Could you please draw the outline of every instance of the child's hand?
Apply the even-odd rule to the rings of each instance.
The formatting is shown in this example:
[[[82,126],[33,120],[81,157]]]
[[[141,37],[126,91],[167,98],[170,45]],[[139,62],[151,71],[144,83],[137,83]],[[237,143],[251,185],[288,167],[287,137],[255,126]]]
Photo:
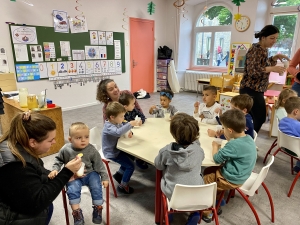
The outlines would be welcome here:
[[[109,184],[109,181],[102,181],[102,186],[105,188],[107,188]]]
[[[133,120],[129,122],[131,125],[132,126],[139,126],[139,122],[135,120]]]
[[[138,125],[141,126],[142,124],[142,120],[139,120]]]
[[[152,110],[156,109],[156,105],[154,105],[152,106],[151,107]]]
[[[202,120],[204,118],[205,118],[203,114],[202,114],[198,117]]]
[[[214,141],[213,140],[212,145],[213,149],[214,147],[218,149],[222,146],[218,143]]]
[[[75,173],[79,170],[81,166],[81,162],[82,162],[80,157],[79,156],[75,156],[77,157],[67,163],[65,166],[66,168],[70,170],[74,173]]]
[[[128,138],[132,138],[133,134],[131,131],[128,133]]]
[[[222,135],[224,134],[224,130],[222,129],[217,131],[216,130],[216,135],[218,138]]]
[[[200,103],[199,101],[198,101],[194,103],[194,107],[197,108],[199,107]]]
[[[222,115],[222,111],[221,108],[216,108],[215,111],[216,114],[218,114]]]
[[[48,176],[48,178],[53,179],[57,176],[58,172],[57,170],[54,170],[50,172]]]
[[[214,130],[210,129],[208,129],[207,132],[209,137],[215,137],[216,136],[216,132]]]

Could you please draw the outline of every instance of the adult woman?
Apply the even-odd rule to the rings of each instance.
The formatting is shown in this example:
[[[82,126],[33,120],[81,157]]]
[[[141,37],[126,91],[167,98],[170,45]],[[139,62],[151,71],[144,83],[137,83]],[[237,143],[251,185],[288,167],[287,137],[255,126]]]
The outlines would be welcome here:
[[[300,47],[295,54],[290,62],[288,70],[289,73],[294,76],[294,81],[295,81],[292,87],[292,89],[296,91],[298,95],[299,98],[300,96]],[[296,68],[298,65],[298,69]]]
[[[13,118],[10,129],[0,138],[0,179],[2,183],[0,186],[0,224],[23,225],[42,224],[40,225],[48,224],[51,218],[53,209],[52,201],[56,198],[64,186],[72,176],[81,166],[81,158],[76,158],[69,162],[53,180],[48,179],[49,171],[44,168],[42,160],[37,157],[40,155],[46,153],[55,142],[56,130],[56,126],[53,120],[41,114],[20,113]]]
[[[252,45],[252,47],[247,51],[246,58],[243,78],[240,87],[240,94],[249,94],[253,99],[253,106],[250,112],[253,119],[254,126],[254,130],[258,133],[262,125],[265,121],[266,117],[266,110],[264,96],[264,92],[267,90],[270,72],[282,73],[285,71],[285,67],[276,66],[277,60],[281,60],[284,58],[288,60],[290,59],[287,56],[280,54],[274,56],[268,57],[268,48],[270,48],[276,43],[279,33],[278,28],[272,25],[267,25],[259,32],[255,34],[255,38],[259,38],[259,42]]]

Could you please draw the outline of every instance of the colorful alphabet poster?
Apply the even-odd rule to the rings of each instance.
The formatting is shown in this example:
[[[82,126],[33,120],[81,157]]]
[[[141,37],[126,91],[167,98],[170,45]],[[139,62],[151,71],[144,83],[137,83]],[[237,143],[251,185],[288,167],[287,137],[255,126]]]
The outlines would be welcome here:
[[[16,67],[17,81],[27,81],[36,80],[40,80],[39,66],[36,64],[17,64]]]
[[[250,43],[232,43],[231,46],[231,48],[229,56],[228,73],[228,74],[233,75],[235,74],[235,69],[237,60],[241,60],[239,58],[239,52],[243,53],[243,56],[245,56],[245,52],[247,52],[251,45]]]

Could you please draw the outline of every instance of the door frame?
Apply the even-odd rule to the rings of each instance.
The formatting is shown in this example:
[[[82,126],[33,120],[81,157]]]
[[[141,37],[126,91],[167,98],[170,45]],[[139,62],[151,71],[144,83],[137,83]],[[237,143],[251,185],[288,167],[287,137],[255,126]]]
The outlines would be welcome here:
[[[155,81],[156,77],[155,74],[155,70],[154,66],[155,66],[154,60],[155,54],[155,34],[155,22],[154,20],[137,18],[131,17],[129,17],[129,34],[130,42],[130,63],[129,61],[130,69],[130,78],[131,92],[132,90],[133,85],[132,72],[132,66],[133,58],[132,51],[132,47],[134,43],[132,42],[131,35],[131,30],[130,28],[131,22],[135,21],[142,22],[151,23],[153,26],[153,34],[151,43],[153,43],[153,60],[152,58],[153,74],[152,84],[153,90],[152,89],[153,93],[156,89],[155,86]]]

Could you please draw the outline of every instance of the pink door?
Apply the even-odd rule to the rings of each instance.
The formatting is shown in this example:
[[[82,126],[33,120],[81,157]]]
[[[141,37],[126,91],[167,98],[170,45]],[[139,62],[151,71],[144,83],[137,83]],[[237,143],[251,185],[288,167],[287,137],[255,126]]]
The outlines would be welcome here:
[[[130,18],[130,57],[131,79],[131,91],[135,92],[141,89],[143,89],[151,93],[154,91],[154,21],[150,20],[134,18]]]

